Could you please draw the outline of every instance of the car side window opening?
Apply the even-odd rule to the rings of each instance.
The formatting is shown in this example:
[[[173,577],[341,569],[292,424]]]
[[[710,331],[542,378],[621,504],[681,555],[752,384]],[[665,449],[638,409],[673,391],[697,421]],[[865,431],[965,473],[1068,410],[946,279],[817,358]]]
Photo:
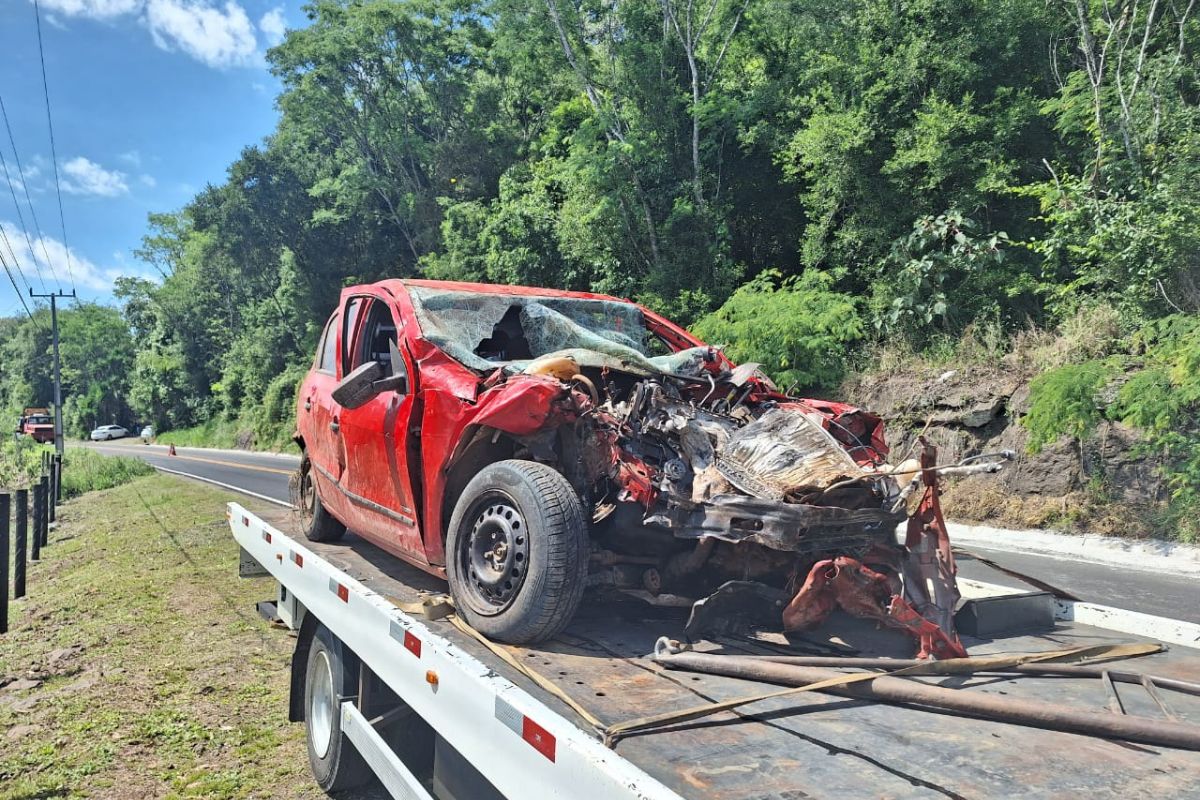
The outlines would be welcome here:
[[[352,349],[357,326],[357,321],[365,298],[359,297],[354,297],[347,303],[345,316],[343,321],[341,341],[342,345],[342,357],[343,375],[347,374],[357,365],[352,362]]]
[[[333,375],[336,371],[336,332],[340,315],[335,314],[327,325],[318,348],[317,359],[317,370]]]
[[[377,301],[370,301],[350,368],[351,370],[371,361],[379,363],[383,369],[383,377],[392,376],[391,353],[391,345],[397,342],[397,329],[389,309],[385,303]]]

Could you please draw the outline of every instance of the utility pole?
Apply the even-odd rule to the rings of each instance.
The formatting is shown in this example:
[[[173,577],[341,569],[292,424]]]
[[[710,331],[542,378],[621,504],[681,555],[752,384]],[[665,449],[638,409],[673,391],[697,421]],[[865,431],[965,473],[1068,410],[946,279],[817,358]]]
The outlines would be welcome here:
[[[30,297],[35,298],[49,298],[52,318],[52,328],[54,383],[54,428],[56,453],[62,456],[64,452],[62,413],[61,368],[59,352],[59,333],[57,319],[57,306],[56,302],[58,298],[76,298],[74,289],[69,293],[63,292],[60,288],[57,292],[43,293],[36,293],[30,288]]]

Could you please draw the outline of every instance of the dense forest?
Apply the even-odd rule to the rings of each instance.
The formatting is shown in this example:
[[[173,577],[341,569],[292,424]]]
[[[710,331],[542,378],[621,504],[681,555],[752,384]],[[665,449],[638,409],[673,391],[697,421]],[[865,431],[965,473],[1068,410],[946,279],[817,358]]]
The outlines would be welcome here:
[[[1179,503],[1195,502],[1200,482],[1200,441],[1194,412],[1200,401],[1200,28],[1192,0],[317,0],[307,7],[310,22],[267,54],[282,87],[276,132],[231,163],[225,183],[208,186],[181,210],[151,215],[140,256],[160,278],[119,280],[116,308],[86,306],[62,314],[68,425],[76,435],[92,424],[138,418],[166,430],[234,419],[268,439],[286,427],[295,388],[341,286],[390,276],[421,276],[597,290],[637,299],[808,392],[830,391],[881,351],[920,354],[985,329],[1002,342],[1028,329],[1112,329],[1100,346],[1077,349],[1046,365],[1031,429],[1037,442],[1080,433],[1101,414],[1131,420],[1171,457]],[[1,399],[9,408],[46,395],[45,333],[27,320],[3,321]],[[1094,399],[1116,372],[1134,377],[1101,407]]]

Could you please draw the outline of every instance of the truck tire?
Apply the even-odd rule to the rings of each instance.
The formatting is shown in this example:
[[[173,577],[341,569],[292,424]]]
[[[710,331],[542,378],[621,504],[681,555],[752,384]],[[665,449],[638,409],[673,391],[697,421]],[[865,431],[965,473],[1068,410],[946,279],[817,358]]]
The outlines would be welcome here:
[[[304,707],[307,749],[312,773],[321,789],[330,793],[360,786],[371,779],[372,773],[353,744],[341,729],[340,720],[342,699],[357,695],[357,671],[349,660],[354,658],[325,626],[319,626],[309,649],[306,671]]]
[[[485,467],[467,484],[451,516],[446,546],[448,579],[457,612],[476,630],[490,638],[515,644],[530,644],[553,637],[569,623],[581,602],[587,577],[589,542],[582,502],[568,480],[545,464],[522,460],[504,460]]]
[[[323,506],[313,475],[313,467],[306,452],[302,457],[298,475],[298,492],[297,505],[300,510],[303,531],[308,541],[321,542],[330,542],[340,540],[344,535],[346,530],[344,525],[330,514]]]

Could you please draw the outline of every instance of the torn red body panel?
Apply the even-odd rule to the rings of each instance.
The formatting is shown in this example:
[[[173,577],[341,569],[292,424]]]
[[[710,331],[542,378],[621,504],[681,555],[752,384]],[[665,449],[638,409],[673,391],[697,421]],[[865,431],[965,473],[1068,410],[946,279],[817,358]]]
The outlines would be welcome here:
[[[545,376],[522,375],[489,389],[479,396],[470,424],[488,426],[514,435],[523,436],[533,434],[548,427],[554,427],[574,419],[574,409],[569,397],[569,392],[561,382]]]

